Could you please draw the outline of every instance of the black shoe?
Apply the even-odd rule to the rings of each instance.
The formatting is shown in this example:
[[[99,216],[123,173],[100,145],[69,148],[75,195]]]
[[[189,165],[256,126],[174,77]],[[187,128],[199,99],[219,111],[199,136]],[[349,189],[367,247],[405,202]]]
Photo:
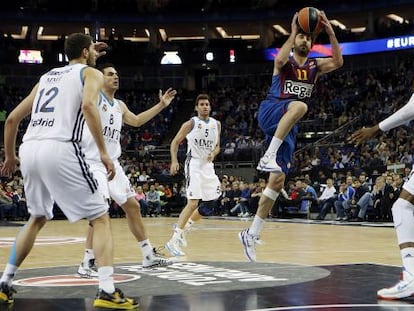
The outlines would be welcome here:
[[[16,292],[16,291],[13,287],[9,286],[5,283],[1,283],[0,286],[0,305],[3,304],[13,304],[14,300],[13,296]]]

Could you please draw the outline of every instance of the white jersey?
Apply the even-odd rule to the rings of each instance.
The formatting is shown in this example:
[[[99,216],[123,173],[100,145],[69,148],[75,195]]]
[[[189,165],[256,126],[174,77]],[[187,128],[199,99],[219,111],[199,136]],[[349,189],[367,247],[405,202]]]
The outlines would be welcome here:
[[[102,91],[97,106],[99,113],[102,126],[102,130],[107,151],[112,160],[116,160],[120,157],[121,153],[120,137],[121,133],[123,119],[121,106],[119,100],[115,99],[113,101],[106,97]],[[87,126],[85,128],[85,140],[84,151],[86,159],[90,161],[100,161],[100,156],[92,135]]]
[[[218,121],[211,117],[208,118],[208,120],[203,120],[197,117],[192,117],[193,127],[191,131],[186,135],[187,143],[187,157],[190,158],[201,159],[205,160],[208,156],[215,148],[218,142],[219,136],[219,130]]]
[[[41,76],[32,109],[31,118],[30,122],[22,141],[53,139],[51,140],[80,142],[82,139],[83,129],[85,122],[81,109],[83,90],[83,83],[82,72],[88,65],[80,64],[75,64],[53,69]]]

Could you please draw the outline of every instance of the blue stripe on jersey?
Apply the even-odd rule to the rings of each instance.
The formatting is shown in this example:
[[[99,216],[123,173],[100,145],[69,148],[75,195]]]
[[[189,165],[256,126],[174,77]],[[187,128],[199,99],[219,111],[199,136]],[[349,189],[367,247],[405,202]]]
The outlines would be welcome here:
[[[100,92],[98,101],[97,106],[99,107],[101,104],[103,100],[103,96],[102,92]]]
[[[85,67],[81,68],[80,73],[80,80],[82,85],[84,85],[83,71],[86,67],[87,69],[87,66],[83,66]]]
[[[81,148],[77,142],[73,142],[72,144],[73,144],[75,150],[75,154],[78,160],[83,175],[89,186],[92,193],[94,193],[98,189],[98,185],[92,174],[89,170],[89,166],[86,162],[84,153],[82,153]]]
[[[101,94],[111,106],[112,108],[114,105],[114,101],[113,101],[106,96],[104,92],[101,91]]]

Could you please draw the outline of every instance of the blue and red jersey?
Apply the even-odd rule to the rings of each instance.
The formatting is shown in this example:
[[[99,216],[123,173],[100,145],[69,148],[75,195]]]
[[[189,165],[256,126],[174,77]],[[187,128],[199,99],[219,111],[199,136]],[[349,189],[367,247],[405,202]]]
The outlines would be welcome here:
[[[299,100],[307,103],[311,96],[314,85],[317,79],[318,68],[316,59],[312,58],[308,58],[304,65],[300,66],[291,55],[286,64],[281,69],[278,75],[272,76],[272,83],[266,98],[266,100],[274,101],[287,100]]]

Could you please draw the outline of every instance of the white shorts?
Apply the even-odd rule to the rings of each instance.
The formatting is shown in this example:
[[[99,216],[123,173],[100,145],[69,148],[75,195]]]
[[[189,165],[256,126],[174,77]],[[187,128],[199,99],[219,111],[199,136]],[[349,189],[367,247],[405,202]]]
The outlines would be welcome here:
[[[409,179],[404,183],[403,188],[404,189],[410,193],[410,194],[414,195],[414,164],[412,168],[412,169],[409,175]]]
[[[44,216],[48,219],[53,218],[53,203],[56,202],[69,221],[74,222],[83,218],[92,220],[107,213],[108,206],[102,196],[97,190],[97,182],[90,171],[78,144],[70,142],[62,142],[54,140],[44,140],[40,141],[28,141],[23,143],[20,147],[19,154],[21,162],[21,170],[24,182],[25,191],[29,213],[36,217]]]
[[[118,161],[114,161],[115,169],[115,175],[112,180],[108,182],[107,176],[107,172],[105,166],[100,162],[96,162],[90,165],[90,169],[94,175],[98,182],[98,190],[106,200],[112,198],[117,204],[121,206],[131,197],[135,197],[135,193],[131,185],[129,180],[124,171],[122,167]]]
[[[219,179],[215,172],[213,163],[202,160],[192,158],[192,159],[186,161],[185,167],[186,187],[186,193],[188,199],[200,199],[204,201],[216,200],[221,194],[221,187]]]

